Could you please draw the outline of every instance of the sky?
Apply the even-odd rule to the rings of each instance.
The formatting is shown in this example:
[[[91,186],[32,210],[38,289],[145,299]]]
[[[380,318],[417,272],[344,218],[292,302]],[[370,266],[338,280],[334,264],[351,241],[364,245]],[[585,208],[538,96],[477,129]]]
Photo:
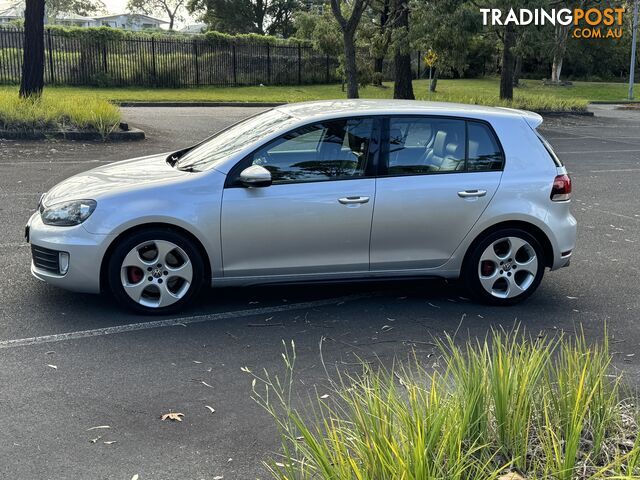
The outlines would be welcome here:
[[[127,0],[103,0],[103,2],[106,6],[110,13],[121,13],[126,11]]]

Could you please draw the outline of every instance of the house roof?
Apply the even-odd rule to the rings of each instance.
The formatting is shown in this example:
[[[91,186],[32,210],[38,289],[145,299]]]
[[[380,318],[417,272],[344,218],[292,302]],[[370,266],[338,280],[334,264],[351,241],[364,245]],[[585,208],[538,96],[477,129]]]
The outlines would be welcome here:
[[[91,17],[84,16],[71,13],[62,12],[57,15],[55,19],[57,20],[70,21],[79,21],[90,22],[95,21],[95,18]]]
[[[0,3],[0,17],[5,18],[22,18],[23,16],[25,7],[23,2],[16,2],[12,3]]]
[[[196,24],[192,24],[186,25],[180,29],[180,32],[187,33],[201,33],[203,29],[207,27],[207,23],[194,23]]]
[[[116,14],[101,16],[94,17],[95,20],[104,20],[112,18],[122,17],[137,17],[151,21],[156,23],[167,24],[170,22],[164,20],[155,18],[147,15],[134,13],[119,13],[121,14]]]

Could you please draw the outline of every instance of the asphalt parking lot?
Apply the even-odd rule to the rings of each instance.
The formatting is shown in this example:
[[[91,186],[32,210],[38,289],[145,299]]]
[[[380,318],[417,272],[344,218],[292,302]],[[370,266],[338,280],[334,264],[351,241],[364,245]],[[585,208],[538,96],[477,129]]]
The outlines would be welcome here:
[[[124,108],[126,119],[147,132],[146,141],[134,143],[22,142],[0,140],[0,250],[0,411],[0,477],[15,479],[129,479],[137,473],[140,479],[240,479],[267,478],[260,462],[278,450],[278,442],[271,418],[250,400],[250,379],[239,370],[242,366],[281,372],[282,340],[295,340],[298,357],[297,392],[303,397],[326,384],[317,346],[324,336],[323,356],[329,367],[346,368],[360,359],[390,362],[414,349],[421,355],[431,353],[430,336],[459,329],[465,335],[484,336],[491,327],[510,327],[517,321],[533,332],[573,331],[581,326],[590,339],[600,338],[607,323],[617,368],[626,370],[629,383],[640,385],[640,328],[638,315],[640,300],[640,111],[623,111],[597,106],[595,117],[547,118],[542,130],[566,164],[574,180],[574,214],[579,222],[578,244],[570,268],[547,274],[536,295],[520,306],[499,309],[472,304],[456,286],[434,281],[300,286],[207,290],[193,309],[163,321],[130,315],[116,307],[109,298],[70,293],[42,284],[29,275],[30,251],[22,237],[24,225],[41,193],[68,176],[103,163],[186,146],[224,126],[258,111],[249,107],[226,108]],[[185,413],[183,422],[162,422],[159,415],[171,411]]]

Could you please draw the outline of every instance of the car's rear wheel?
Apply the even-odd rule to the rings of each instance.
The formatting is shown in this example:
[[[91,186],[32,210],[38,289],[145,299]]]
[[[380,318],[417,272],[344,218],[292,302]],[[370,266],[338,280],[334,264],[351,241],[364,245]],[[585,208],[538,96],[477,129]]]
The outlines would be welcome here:
[[[137,232],[126,238],[115,247],[108,263],[108,278],[111,291],[120,304],[139,313],[160,315],[177,312],[185,307],[199,291],[203,284],[204,270],[202,259],[197,247],[191,240],[171,230],[157,229]]]
[[[529,297],[538,287],[542,279],[545,268],[545,261],[543,248],[534,236],[521,229],[503,229],[491,233],[475,244],[470,252],[464,264],[462,275],[467,287],[475,298],[485,303],[497,305],[513,305]]]

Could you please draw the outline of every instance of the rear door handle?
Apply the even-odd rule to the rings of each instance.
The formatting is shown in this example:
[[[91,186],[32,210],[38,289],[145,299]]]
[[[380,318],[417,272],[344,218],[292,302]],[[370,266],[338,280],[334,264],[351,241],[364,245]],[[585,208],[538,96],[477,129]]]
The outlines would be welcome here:
[[[361,196],[352,196],[348,197],[338,198],[338,202],[344,205],[357,204],[363,204],[368,202],[369,201],[369,197]]]
[[[482,197],[486,195],[486,190],[479,190],[475,189],[477,190],[468,190],[460,191],[458,192],[458,196],[462,198],[477,197]]]

